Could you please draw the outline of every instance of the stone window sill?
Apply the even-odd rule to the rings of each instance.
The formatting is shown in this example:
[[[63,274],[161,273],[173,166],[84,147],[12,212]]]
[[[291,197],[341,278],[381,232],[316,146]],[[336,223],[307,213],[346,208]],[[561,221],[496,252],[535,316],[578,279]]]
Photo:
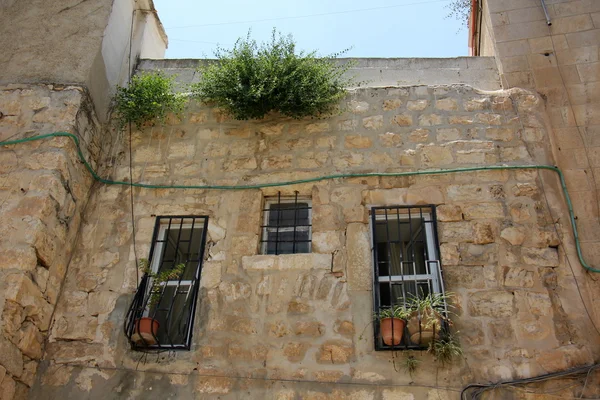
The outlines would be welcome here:
[[[331,269],[332,258],[330,254],[305,253],[305,254],[262,255],[244,256],[242,259],[242,266],[244,270],[299,270],[322,269]]]

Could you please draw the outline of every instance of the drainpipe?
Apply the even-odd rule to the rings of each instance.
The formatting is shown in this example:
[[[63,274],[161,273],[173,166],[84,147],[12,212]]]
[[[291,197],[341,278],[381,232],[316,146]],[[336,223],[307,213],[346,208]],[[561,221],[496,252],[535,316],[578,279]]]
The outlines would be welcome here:
[[[551,20],[548,13],[545,2],[545,0],[541,0],[542,7],[545,14],[546,19],[548,27],[549,26],[553,25],[552,24]]]
[[[470,35],[469,36],[469,52],[470,56],[477,56],[479,51],[477,47],[475,42],[475,38],[478,32],[477,31],[478,27],[477,24],[477,20],[478,0],[472,0],[471,3],[470,22],[469,31]]]

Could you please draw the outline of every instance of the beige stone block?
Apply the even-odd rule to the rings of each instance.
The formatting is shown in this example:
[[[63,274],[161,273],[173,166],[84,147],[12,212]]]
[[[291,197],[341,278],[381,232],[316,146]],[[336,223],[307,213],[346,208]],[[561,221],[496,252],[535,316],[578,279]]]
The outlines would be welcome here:
[[[339,154],[335,156],[332,160],[334,166],[338,169],[344,169],[349,167],[353,167],[362,165],[364,161],[364,155],[357,153],[347,153],[345,154]]]
[[[480,201],[491,201],[497,199],[503,199],[505,195],[504,190],[502,185],[492,184],[494,185],[486,184],[465,184],[463,185],[449,185],[447,188],[447,194],[448,198],[454,201],[473,201],[473,199],[477,199]]]
[[[286,357],[288,361],[294,363],[302,361],[305,357],[307,351],[310,347],[310,344],[301,342],[292,342],[294,343],[289,343],[284,347],[283,352],[284,356]]]
[[[15,269],[23,271],[33,271],[37,265],[37,257],[35,249],[30,246],[12,246],[0,248],[0,270]]]
[[[574,105],[573,110],[576,122],[578,126],[600,125],[600,107],[596,104],[587,104],[583,105]]]
[[[316,123],[308,124],[306,127],[306,132],[311,134],[314,133],[322,133],[329,132],[331,129],[330,124],[327,122],[318,122],[320,123]]]
[[[450,222],[448,223],[443,223],[439,225],[439,230],[440,240],[442,243],[447,242],[471,242],[473,239],[473,228],[471,222]]]
[[[597,46],[600,41],[600,29],[595,29],[591,30],[577,32],[565,34],[568,44],[569,48],[574,48],[590,46]]]
[[[312,237],[312,251],[317,253],[330,254],[337,250],[341,250],[342,246],[340,235],[337,231],[328,231],[326,232],[313,232]]]
[[[15,398],[16,389],[16,385],[17,385],[15,381],[12,377],[6,376],[5,377],[1,383],[0,381],[0,398],[4,399],[11,400]]]
[[[470,289],[485,289],[485,282],[483,278],[483,275],[480,270],[482,267],[465,266],[453,265],[452,267],[448,267],[445,263],[446,268],[444,270],[444,283],[447,290]],[[461,334],[461,339],[464,337]]]
[[[517,40],[505,42],[500,42],[496,43],[498,54],[501,58],[509,57],[513,56],[524,55],[530,54],[532,51],[530,50],[529,43],[527,39]]]
[[[521,268],[508,268],[505,270],[504,281],[504,286],[513,287],[530,288],[534,286],[534,272]]]
[[[521,252],[524,263],[529,265],[538,266],[546,266],[550,267],[559,265],[559,259],[558,252],[557,248],[536,248],[522,247]]]
[[[429,101],[427,100],[412,100],[407,102],[407,109],[411,111],[422,111],[426,109],[429,105]]]
[[[552,303],[548,294],[544,293],[540,293],[528,292],[526,296],[530,312],[535,315],[542,316],[546,316],[551,314],[552,310]]]
[[[535,85],[535,83],[532,72],[524,71],[526,72],[519,72],[505,73],[501,75],[501,80],[506,83],[506,86],[510,88],[516,87],[525,88],[533,88]]]
[[[511,292],[501,291],[483,291],[479,292],[476,292],[469,295],[468,304],[469,312],[471,316],[503,317],[511,317],[514,313],[514,296]]]
[[[381,115],[376,115],[378,116],[373,116],[365,118],[363,118],[362,123],[363,123],[363,127],[370,130],[377,130],[382,128],[383,126],[383,116]]]
[[[369,105],[367,102],[361,101],[351,101],[349,104],[349,108],[352,113],[357,114],[362,114],[368,111],[369,109]]]
[[[242,170],[254,170],[258,167],[257,163],[256,158],[252,157],[246,157],[242,158],[231,159],[227,162],[225,166],[225,172],[232,172]]]
[[[456,244],[443,243],[440,247],[441,258],[443,265],[460,265],[460,255],[458,247]]]
[[[280,135],[282,134],[285,127],[285,124],[281,123],[277,123],[273,124],[269,124],[259,127],[259,132],[262,134],[266,136],[275,136]]]
[[[441,115],[433,114],[426,114],[419,116],[419,125],[422,126],[428,126],[441,125],[443,122],[443,118]]]
[[[546,36],[548,35],[548,27],[545,20],[517,23],[512,23],[508,25],[502,25],[495,28],[495,36],[498,43],[502,42],[506,42]]]
[[[417,129],[413,131],[412,131],[409,136],[409,140],[414,143],[421,143],[428,142],[429,140],[429,135],[430,131],[427,129]]]
[[[584,64],[591,63],[599,61],[599,50],[598,46],[586,46],[588,47],[573,48],[562,50],[557,51],[556,55],[559,65]]]
[[[600,28],[600,12],[596,12],[598,13],[592,13],[591,15],[594,25],[595,28]]]
[[[447,99],[441,99],[436,101],[435,104],[435,108],[439,110],[450,111],[454,111],[458,110],[458,103],[455,99],[449,98],[445,98]]]
[[[462,221],[463,217],[462,210],[460,206],[456,205],[441,205],[436,208],[436,213],[438,221],[447,222]]]
[[[545,20],[545,15],[541,7],[531,7],[523,8],[519,7],[518,9],[506,11],[511,24],[526,22],[539,21]]]
[[[278,169],[283,169],[290,168],[292,163],[292,155],[280,155],[267,157],[262,160],[261,165],[261,170]]]
[[[205,261],[203,264],[200,285],[201,287],[210,289],[217,287],[221,283],[222,275],[222,263],[218,261]]]
[[[476,115],[476,120],[480,123],[486,124],[489,125],[501,125],[502,123],[502,115],[498,114],[484,113],[479,113],[477,114]]]
[[[354,131],[358,126],[358,122],[360,122],[356,119],[352,119],[350,120],[344,120],[339,122],[338,125],[338,130],[343,131]]]
[[[476,244],[483,244],[494,243],[495,239],[494,227],[490,223],[482,222],[478,222],[473,224],[473,242]]]
[[[347,272],[348,286],[349,290],[372,290],[371,254],[370,245],[370,239],[368,225],[359,223],[351,223],[347,225],[346,234],[346,243],[348,255]]]
[[[0,359],[0,366],[3,366],[12,376],[16,377],[20,377],[22,373],[23,369],[23,358],[20,350],[12,343],[2,335],[0,335],[0,353],[2,356]],[[5,376],[4,381],[8,378]]]
[[[385,111],[389,111],[397,109],[401,107],[403,103],[402,100],[398,99],[390,99],[388,100],[384,100],[383,105],[383,110]]]
[[[233,387],[234,383],[234,379],[223,377],[216,377],[197,375],[194,390],[197,394],[198,393],[213,395],[223,395],[229,393]]]
[[[454,125],[468,125],[473,124],[474,120],[472,116],[468,115],[452,115],[448,117],[448,120],[449,124]]]
[[[400,126],[409,126],[413,124],[413,122],[412,115],[408,114],[401,114],[394,116],[392,119],[392,123],[396,124]]]
[[[591,18],[590,14],[582,14],[567,17],[559,18],[552,18],[552,26],[551,28],[552,34],[566,34],[568,33],[585,31],[595,28]]]
[[[463,205],[462,210],[463,215],[465,220],[479,219],[492,218],[505,218],[505,213],[503,204],[499,202],[492,202],[490,203],[483,203],[469,204]]]
[[[528,56],[524,55],[508,57],[502,59],[503,72],[507,73],[514,72],[525,71],[529,70],[530,66],[529,65]],[[469,111],[474,111],[472,110],[466,110]]]
[[[537,54],[553,52],[554,48],[553,42],[551,36],[547,36],[543,37],[533,38],[528,40],[531,53],[537,53]]]
[[[28,317],[43,331],[47,330],[49,325],[52,312],[52,306],[46,300],[37,286],[33,283],[29,277],[19,274],[13,274],[5,277],[6,289],[4,293],[5,299],[15,302],[25,308]]]
[[[316,359],[318,363],[335,364],[344,364],[353,361],[354,357],[354,348],[351,342],[339,341],[330,340],[321,345],[317,354]]]
[[[415,400],[415,398],[413,394],[399,389],[385,389],[382,393],[382,399],[385,400]]]
[[[433,167],[442,166],[454,163],[454,158],[450,149],[446,147],[432,146],[428,146],[421,149],[421,166],[426,167]]]
[[[600,81],[600,63],[596,62],[592,63],[581,64],[577,65],[577,69],[582,82],[593,82]],[[598,48],[596,45],[596,58],[597,56]]]
[[[345,147],[349,149],[363,149],[372,147],[372,139],[366,136],[352,135],[345,137]]]
[[[29,358],[39,360],[42,356],[42,347],[44,340],[43,336],[35,325],[31,323],[25,323],[21,328],[17,336],[18,344],[19,349]]]
[[[378,135],[379,139],[379,143],[384,147],[400,147],[403,145],[402,136],[398,134],[391,132],[385,132],[387,133],[380,134]]]
[[[600,82],[589,82],[584,84],[580,84],[568,85],[567,87],[569,98],[573,105],[579,105],[587,103],[600,103]]]
[[[508,241],[512,245],[518,246],[523,243],[526,237],[526,233],[523,228],[515,227],[510,227],[503,229],[500,236],[504,239]]]
[[[564,65],[559,67],[560,71],[563,85],[569,85],[578,84],[582,82],[580,78],[580,74],[577,69],[577,65]],[[560,91],[560,88],[555,89]]]
[[[99,292],[93,292],[89,293],[87,301],[89,315],[96,316],[100,314],[109,314],[114,310],[119,294],[114,292],[108,291],[103,291]]]
[[[80,316],[74,317],[61,316],[55,320],[52,331],[52,335],[55,339],[78,340],[93,341],[96,336],[96,332],[98,325],[98,318],[94,317],[84,317]]]

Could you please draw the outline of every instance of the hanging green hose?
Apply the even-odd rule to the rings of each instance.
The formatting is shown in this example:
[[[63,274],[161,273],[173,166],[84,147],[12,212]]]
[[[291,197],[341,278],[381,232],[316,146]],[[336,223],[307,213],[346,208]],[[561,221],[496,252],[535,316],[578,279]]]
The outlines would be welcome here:
[[[558,174],[567,205],[578,257],[580,262],[585,269],[591,272],[600,273],[600,269],[589,266],[583,257],[572,204],[566,185],[563,173],[560,169],[554,166],[544,165],[489,166],[457,168],[438,170],[430,170],[403,172],[385,173],[378,172],[370,173],[334,174],[311,178],[282,182],[245,185],[158,185],[117,181],[101,178],[92,168],[86,160],[81,149],[78,137],[73,134],[65,132],[56,132],[54,133],[9,141],[0,142],[0,146],[11,145],[56,137],[68,137],[72,139],[76,146],[79,159],[83,163],[94,179],[104,184],[129,186],[153,189],[205,189],[228,190],[258,189],[268,187],[274,187],[308,183],[341,178],[378,177],[393,177],[427,175],[444,174],[466,172],[498,170],[517,170],[524,169],[547,170],[552,171]]]

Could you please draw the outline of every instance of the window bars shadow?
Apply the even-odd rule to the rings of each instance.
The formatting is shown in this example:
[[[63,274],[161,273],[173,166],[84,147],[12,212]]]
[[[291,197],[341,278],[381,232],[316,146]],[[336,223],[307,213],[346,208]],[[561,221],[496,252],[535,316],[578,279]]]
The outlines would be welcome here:
[[[273,197],[266,197],[263,209],[263,223],[261,226],[262,233],[261,244],[261,254],[284,254],[307,253],[311,251],[312,210],[310,198],[301,196],[296,191],[294,196],[283,196],[279,193]]]
[[[432,204],[425,206],[405,206],[371,207],[371,223],[373,243],[374,273],[374,328],[375,350],[383,350],[426,349],[435,341],[446,335],[449,331],[448,307],[442,277],[435,208]]]
[[[124,325],[125,334],[129,340],[133,349],[181,350],[190,350],[193,326],[200,281],[207,232],[208,216],[160,216],[156,219],[149,259],[141,266],[144,274],[128,310]]]

